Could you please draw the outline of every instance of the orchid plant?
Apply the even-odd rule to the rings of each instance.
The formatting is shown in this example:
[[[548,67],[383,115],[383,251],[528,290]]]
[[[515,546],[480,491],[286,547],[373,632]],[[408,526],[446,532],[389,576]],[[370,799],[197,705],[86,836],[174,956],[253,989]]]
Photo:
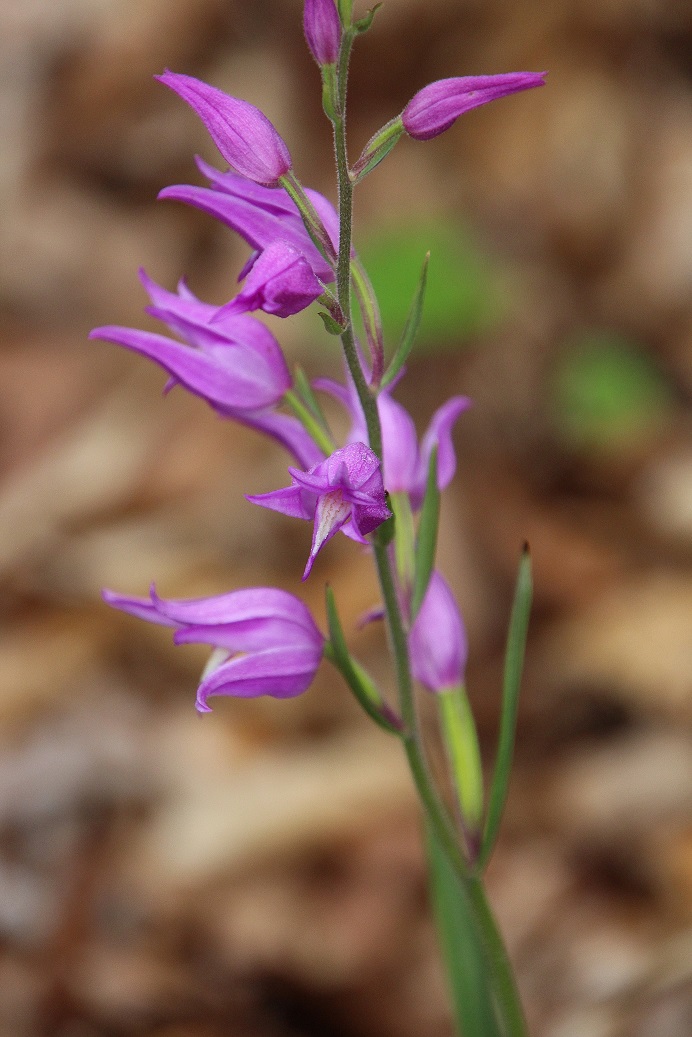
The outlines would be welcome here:
[[[307,45],[321,72],[324,110],[333,127],[339,207],[299,183],[287,145],[267,117],[253,105],[191,77],[167,71],[158,78],[196,111],[230,169],[221,172],[197,160],[208,186],[172,185],[159,195],[197,207],[229,226],[251,246],[237,296],[219,308],[198,300],[182,280],[172,293],[139,272],[152,305],[146,311],[167,326],[174,337],[117,326],[97,327],[90,337],[116,343],[153,360],[168,373],[167,389],[178,384],[206,401],[222,418],[232,419],[275,439],[291,455],[290,486],[246,498],[259,506],[313,523],[312,541],[302,579],[309,578],[317,555],[339,530],[371,554],[377,571],[392,660],[398,698],[393,705],[348,648],[332,589],[326,588],[327,637],[321,632],[306,605],[294,594],[272,587],[248,588],[197,600],[165,600],[152,587],[148,598],[103,592],[107,603],[147,621],[173,627],[175,643],[203,642],[213,649],[197,690],[197,710],[207,712],[215,695],[293,697],[308,689],[324,656],[335,666],[370,717],[403,745],[422,806],[434,904],[458,1028],[465,1037],[519,1037],[527,1031],[509,960],[484,891],[483,873],[494,846],[507,791],[531,591],[529,552],[522,553],[508,636],[499,744],[487,797],[474,721],[465,686],[467,643],[464,624],[450,587],[434,565],[441,496],[457,467],[451,432],[470,400],[455,395],[438,409],[419,443],[412,417],[392,396],[418,333],[428,271],[425,261],[401,343],[386,353],[376,294],[352,244],[353,191],[405,135],[424,142],[447,130],[463,112],[508,95],[544,84],[544,74],[526,72],[439,80],[420,89],[397,116],[375,133],[353,165],[347,156],[346,107],[349,60],[355,39],[371,27],[377,7],[355,20],[351,0],[305,0],[303,20]],[[345,369],[344,382],[291,375],[277,338],[254,314],[259,311],[286,318],[316,303],[327,333],[340,339]],[[450,781],[442,790],[432,778],[416,707],[415,682],[435,696]],[[351,423],[346,443],[336,443],[317,394],[326,392],[343,406]],[[360,312],[363,335],[354,332],[353,301]]]

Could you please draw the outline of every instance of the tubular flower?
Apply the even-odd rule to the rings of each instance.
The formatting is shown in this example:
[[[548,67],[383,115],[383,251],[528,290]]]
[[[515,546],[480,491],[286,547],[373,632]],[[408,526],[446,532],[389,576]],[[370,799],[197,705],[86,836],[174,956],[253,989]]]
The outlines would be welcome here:
[[[456,458],[451,433],[457,417],[472,404],[466,396],[454,396],[444,403],[434,414],[419,446],[413,420],[403,406],[394,400],[387,389],[379,394],[377,401],[382,431],[384,479],[389,493],[408,493],[411,499],[411,506],[415,509],[419,508],[424,498],[429,460],[434,446],[438,448],[437,469],[438,488],[443,491],[451,481],[456,469]],[[315,385],[339,399],[350,413],[353,420],[349,441],[358,441],[366,438],[366,424],[354,390],[328,379],[318,379]]]
[[[368,446],[359,441],[337,450],[326,459],[305,472],[289,468],[292,479],[292,486],[265,494],[247,496],[248,501],[284,514],[314,522],[312,545],[302,580],[308,577],[317,554],[321,548],[339,529],[360,542],[391,515],[386,502],[378,458]]]
[[[280,239],[291,245],[304,255],[316,276],[326,284],[334,280],[334,271],[315,246],[306,229],[294,202],[285,191],[264,187],[232,172],[220,172],[197,157],[196,162],[203,175],[209,180],[211,187],[198,187],[190,185],[176,185],[165,188],[158,195],[159,199],[173,199],[192,205],[224,223],[241,236],[256,252],[260,252],[273,242]],[[338,250],[338,217],[331,203],[316,191],[306,188],[306,194],[319,216],[337,253]],[[256,256],[250,262],[250,267]]]
[[[201,712],[210,712],[207,700],[212,695],[292,697],[306,691],[313,679],[323,654],[324,640],[305,604],[293,595],[277,588],[247,588],[212,597],[187,600],[165,600],[160,598],[152,585],[149,598],[127,597],[108,590],[103,591],[104,600],[110,605],[144,620],[175,628],[174,643],[202,643],[210,645],[214,650],[204,671],[197,692],[196,708]]]
[[[280,178],[291,169],[292,161],[287,146],[270,121],[261,111],[247,101],[235,98],[195,78],[166,70],[157,79],[176,92],[200,117],[221,154],[236,171],[250,180],[268,187],[278,187]]]
[[[322,66],[337,63],[341,38],[341,22],[333,0],[305,0],[303,21],[305,37],[311,53],[318,65]]]
[[[463,685],[468,652],[467,635],[458,607],[449,586],[438,571],[434,570],[431,576],[427,591],[409,635],[409,647],[413,676],[430,691],[440,692]]]
[[[449,78],[433,82],[417,92],[404,109],[400,117],[405,131],[412,137],[419,140],[428,140],[447,130],[463,113],[501,97],[545,84],[546,73],[519,72],[487,76],[476,76]]]
[[[296,419],[276,412],[275,407],[291,385],[291,378],[280,346],[267,327],[249,315],[228,315],[214,324],[208,323],[218,314],[218,308],[202,302],[181,281],[177,294],[169,292],[154,282],[141,270],[139,276],[153,303],[146,311],[163,322],[185,342],[179,342],[162,335],[118,326],[107,326],[94,329],[89,337],[116,343],[155,361],[170,375],[167,390],[178,384],[205,400],[224,418],[231,418],[274,437],[293,454],[301,465],[308,467],[322,458],[322,454]]]
[[[257,320],[247,315],[231,315],[213,325],[208,322],[217,314],[217,307],[200,302],[181,281],[177,294],[167,292],[140,270],[140,278],[153,303],[146,311],[168,325],[171,330],[186,340],[184,344],[158,334],[117,326],[99,327],[90,332],[90,337],[114,342],[150,358],[166,370],[172,379],[225,413],[254,410],[277,402],[291,385],[291,378],[279,344],[269,330]]]
[[[214,325],[225,317],[257,309],[284,318],[301,311],[311,304],[323,291],[323,286],[314,273],[305,256],[286,241],[276,240],[268,245],[253,264],[241,291],[232,301],[218,310],[212,321]]]

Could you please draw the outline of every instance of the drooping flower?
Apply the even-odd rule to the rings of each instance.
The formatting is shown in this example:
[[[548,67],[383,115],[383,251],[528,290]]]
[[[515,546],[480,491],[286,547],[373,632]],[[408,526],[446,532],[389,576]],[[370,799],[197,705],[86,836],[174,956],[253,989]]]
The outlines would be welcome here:
[[[258,254],[276,240],[283,240],[303,254],[317,277],[326,284],[332,282],[335,276],[333,268],[322,255],[308,234],[295,203],[283,189],[277,190],[261,186],[233,172],[220,172],[197,157],[196,162],[203,175],[209,180],[211,187],[200,187],[189,185],[176,185],[165,188],[158,195],[159,199],[173,199],[192,205],[224,223],[241,236]],[[330,202],[316,191],[305,189],[305,193],[316,211],[336,252],[338,251],[339,227],[338,216]],[[255,254],[242,272],[246,274],[256,258]]]
[[[212,321],[213,325],[229,316],[259,309],[280,317],[288,317],[304,309],[323,293],[324,287],[315,275],[305,256],[285,240],[275,240],[267,246],[254,263],[239,294],[230,302],[218,310]]]
[[[152,585],[149,598],[127,597],[105,589],[102,596],[109,605],[148,621],[175,628],[174,643],[202,643],[210,645],[214,650],[204,671],[197,692],[196,708],[201,712],[210,712],[207,700],[212,695],[293,697],[305,691],[313,680],[323,654],[324,640],[305,604],[292,594],[276,588],[247,588],[212,597],[187,600],[163,600]]]
[[[341,22],[333,0],[305,0],[303,21],[305,37],[312,55],[319,66],[337,63],[341,38]]]
[[[494,100],[514,93],[545,84],[546,73],[519,72],[485,76],[456,77],[436,81],[418,91],[404,109],[401,115],[403,126],[409,136],[419,140],[426,140],[434,137],[448,129],[461,114]]]
[[[441,491],[452,481],[456,468],[456,457],[451,433],[456,420],[472,403],[466,396],[453,396],[436,410],[419,446],[414,422],[404,407],[393,399],[388,388],[379,394],[377,401],[382,431],[384,480],[388,493],[406,493],[410,496],[412,508],[418,509],[423,501],[431,452],[437,445],[437,484]],[[351,386],[345,386],[330,379],[317,379],[314,385],[339,399],[349,412],[353,423],[348,437],[351,442],[366,438],[365,420],[356,394]]]
[[[280,346],[269,329],[252,317],[245,315],[229,315],[222,321],[210,325],[209,320],[218,312],[217,308],[200,302],[181,281],[177,294],[167,292],[141,271],[139,275],[153,302],[147,312],[166,323],[176,333],[185,338],[186,345],[159,334],[116,326],[94,328],[89,337],[114,342],[150,358],[166,370],[173,379],[217,408],[225,411],[252,410],[276,403],[291,385],[291,379]]]
[[[168,292],[140,270],[140,278],[153,304],[146,311],[165,323],[183,342],[159,334],[118,326],[99,327],[90,332],[90,338],[113,342],[149,358],[160,365],[170,376],[167,389],[178,384],[204,399],[224,418],[232,418],[271,436],[281,442],[307,468],[324,456],[296,419],[277,412],[275,408],[291,385],[291,378],[280,346],[268,328],[249,315],[228,315],[214,324],[209,323],[218,312],[218,308],[202,302],[181,282],[176,293]]]
[[[291,486],[264,494],[246,496],[250,502],[290,516],[313,521],[314,525],[311,549],[302,580],[308,577],[317,554],[321,548],[339,529],[360,542],[391,515],[386,503],[379,461],[373,451],[361,441],[337,450],[326,459],[305,472],[289,467],[292,480]]]
[[[430,691],[439,692],[463,686],[468,653],[467,634],[456,601],[447,583],[438,571],[434,570],[420,608],[409,634],[409,647],[412,671],[415,678]]]
[[[292,160],[287,146],[270,121],[258,108],[248,102],[231,96],[195,78],[166,70],[157,79],[176,92],[198,115],[206,127],[219,151],[233,169],[250,180],[268,187],[278,187],[280,179],[292,168]]]

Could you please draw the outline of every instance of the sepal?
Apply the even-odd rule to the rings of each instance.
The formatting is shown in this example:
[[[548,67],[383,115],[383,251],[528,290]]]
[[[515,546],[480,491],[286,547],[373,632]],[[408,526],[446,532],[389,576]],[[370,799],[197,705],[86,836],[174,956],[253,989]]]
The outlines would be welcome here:
[[[354,184],[359,182],[381,162],[394,147],[404,133],[404,127],[400,116],[397,116],[380,129],[368,142],[350,172],[350,178]]]

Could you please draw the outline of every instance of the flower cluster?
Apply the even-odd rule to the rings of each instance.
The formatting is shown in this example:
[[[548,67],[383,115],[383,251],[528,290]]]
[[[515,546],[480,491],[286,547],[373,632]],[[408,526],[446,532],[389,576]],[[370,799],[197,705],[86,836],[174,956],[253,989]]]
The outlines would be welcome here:
[[[219,307],[200,301],[182,280],[172,293],[141,271],[139,276],[151,302],[147,312],[168,328],[170,335],[117,326],[97,327],[90,336],[115,343],[151,359],[167,373],[166,391],[178,385],[206,401],[220,417],[240,422],[278,441],[293,458],[289,487],[246,495],[249,502],[314,524],[303,580],[310,574],[317,554],[339,530],[368,550],[379,547],[380,557],[393,568],[413,675],[428,689],[440,692],[463,685],[467,642],[457,605],[443,577],[431,567],[415,612],[404,566],[393,563],[390,502],[405,502],[412,527],[429,491],[431,460],[435,460],[435,490],[445,489],[457,467],[451,431],[470,400],[454,395],[436,411],[420,443],[411,416],[391,395],[397,378],[383,379],[381,339],[377,302],[349,241],[341,242],[344,224],[328,199],[298,183],[287,145],[267,117],[253,105],[187,75],[167,71],[157,78],[185,101],[201,119],[230,169],[222,172],[197,159],[208,186],[177,185],[165,188],[159,197],[198,207],[239,234],[252,250],[239,276],[240,288],[234,298]],[[146,620],[175,628],[175,643],[204,642],[214,648],[197,693],[197,709],[207,712],[211,695],[290,697],[307,689],[325,652],[339,658],[333,642],[324,639],[305,605],[293,594],[273,588],[252,588],[192,601],[164,601],[152,587],[149,599],[104,592],[107,603]],[[372,169],[404,133],[424,141],[448,129],[461,113],[500,97],[542,84],[543,74],[514,74],[440,80],[421,89],[397,117],[375,135],[349,174],[353,183]],[[318,301],[329,330],[342,334],[348,367],[345,382],[293,380],[278,340],[256,314],[260,312],[286,318]],[[307,45],[322,71],[326,111],[336,126],[343,92],[339,88],[340,52],[367,25],[350,25],[350,5],[336,5],[334,0],[305,0],[303,23]],[[335,444],[314,392],[326,392],[343,404],[352,425],[344,444]],[[374,362],[368,367],[347,313],[351,286],[342,277],[344,248]],[[341,669],[359,696],[368,684],[357,665],[341,654]],[[397,508],[396,558],[409,549],[408,576],[417,566],[416,534],[403,548]]]

